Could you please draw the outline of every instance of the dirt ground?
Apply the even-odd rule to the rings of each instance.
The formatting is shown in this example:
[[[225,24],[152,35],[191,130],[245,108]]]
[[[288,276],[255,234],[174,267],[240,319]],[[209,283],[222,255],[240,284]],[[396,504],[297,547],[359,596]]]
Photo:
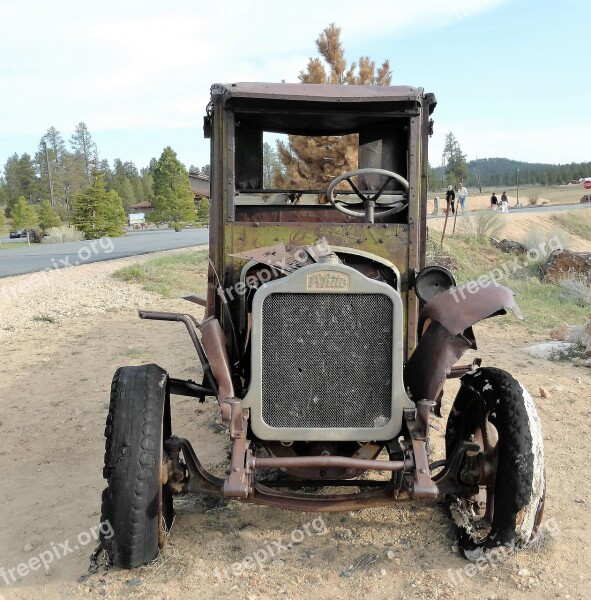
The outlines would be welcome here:
[[[96,545],[93,535],[99,519],[104,444],[103,431],[108,407],[110,380],[117,366],[157,362],[174,376],[199,378],[195,354],[183,325],[139,321],[135,309],[187,310],[192,307],[181,301],[162,300],[132,286],[110,280],[108,275],[125,260],[71,269],[57,285],[30,293],[25,304],[0,296],[0,341],[2,349],[0,435],[0,507],[0,600],[71,598],[243,598],[248,600],[278,598],[460,598],[464,599],[591,598],[591,477],[585,467],[591,434],[591,370],[527,357],[521,348],[545,338],[527,336],[525,327],[509,317],[494,319],[475,327],[480,350],[464,357],[463,363],[481,355],[484,364],[500,366],[512,372],[533,395],[543,422],[548,482],[545,535],[536,546],[476,572],[464,570],[469,563],[459,558],[448,516],[436,502],[424,501],[342,514],[299,513],[235,503],[218,503],[194,496],[176,500],[177,517],[166,548],[154,564],[131,571],[100,568],[97,574],[88,575],[89,556]],[[173,432],[190,439],[203,463],[218,470],[225,461],[226,435],[212,424],[216,416],[215,403],[173,398]],[[61,299],[61,307],[50,320],[33,320],[48,293]],[[435,422],[435,452],[441,452],[445,419]],[[249,571],[231,567],[249,556],[260,559]],[[450,380],[444,403],[445,417],[458,385]],[[33,276],[28,275],[0,281],[3,287]],[[540,398],[540,386],[549,392],[549,398]],[[48,569],[31,559],[43,557]],[[25,562],[38,567],[26,574]],[[109,299],[117,298],[115,309]]]
[[[532,213],[525,209],[511,211],[506,219],[505,225],[499,237],[522,242],[526,240],[528,232],[534,229],[542,230],[547,233],[554,231],[561,226],[552,218],[557,214],[567,215],[566,211],[562,213],[549,212],[545,213]],[[577,252],[591,252],[591,240],[568,233],[568,249]],[[442,232],[445,220],[441,209],[442,205],[440,202],[440,216],[428,220],[429,229]],[[591,209],[587,208],[577,209],[568,213],[577,215],[583,222],[591,223]],[[446,236],[452,235],[453,225],[453,216],[450,212],[446,229]],[[462,233],[463,229],[463,215],[458,215],[456,223],[457,232]],[[477,209],[471,205],[465,216],[469,218],[472,210]],[[476,208],[485,208],[481,206]]]

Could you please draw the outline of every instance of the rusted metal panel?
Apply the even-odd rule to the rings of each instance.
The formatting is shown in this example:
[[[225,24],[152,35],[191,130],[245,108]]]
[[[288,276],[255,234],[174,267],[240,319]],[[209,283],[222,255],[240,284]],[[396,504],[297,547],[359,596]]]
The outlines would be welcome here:
[[[438,294],[424,307],[419,317],[419,332],[423,333],[429,320],[441,323],[452,335],[458,335],[479,321],[498,314],[505,314],[508,308],[520,319],[524,319],[521,312],[515,301],[513,291],[501,285],[488,281],[484,283],[474,281]]]
[[[417,116],[410,119],[409,140],[410,138],[409,157],[409,212],[408,221],[409,225],[408,246],[408,279],[412,281],[416,273],[420,270],[421,260],[420,252],[421,248],[421,222],[420,203],[421,189],[420,170],[421,162],[420,158],[421,148],[421,123]],[[407,293],[406,304],[406,356],[412,354],[417,342],[417,322],[419,311],[419,301],[414,290],[410,288]]]
[[[435,400],[439,402],[444,383],[453,366],[471,345],[470,341],[463,336],[453,336],[441,323],[432,323],[424,334],[407,363],[404,375],[405,386],[411,399],[416,402],[423,399]],[[439,403],[436,408],[436,413],[439,414]]]

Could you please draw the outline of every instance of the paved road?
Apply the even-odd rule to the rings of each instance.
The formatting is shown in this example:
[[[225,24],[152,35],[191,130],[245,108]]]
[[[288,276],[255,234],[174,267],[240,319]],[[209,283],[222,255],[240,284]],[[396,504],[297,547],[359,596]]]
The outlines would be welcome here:
[[[54,244],[31,244],[31,246],[20,246],[13,249],[7,248],[0,249],[0,277],[4,277],[39,271],[48,268],[59,268],[149,253],[194,246],[208,243],[208,229],[186,229],[178,233],[168,229],[142,230],[128,232],[125,237]],[[10,240],[2,238],[2,245],[8,245],[21,240]]]
[[[551,212],[571,211],[581,209],[591,210],[591,205],[587,203],[583,204],[577,204],[552,205],[548,206],[538,206],[518,208],[511,204],[509,206],[509,212],[512,214],[525,214]],[[441,199],[440,201],[440,208],[439,215],[436,216],[432,215],[428,215],[428,218],[444,218],[444,212],[442,208]],[[443,200],[443,206],[445,206],[445,200]],[[467,214],[468,215],[473,211],[468,211]],[[499,208],[498,212],[501,214]]]

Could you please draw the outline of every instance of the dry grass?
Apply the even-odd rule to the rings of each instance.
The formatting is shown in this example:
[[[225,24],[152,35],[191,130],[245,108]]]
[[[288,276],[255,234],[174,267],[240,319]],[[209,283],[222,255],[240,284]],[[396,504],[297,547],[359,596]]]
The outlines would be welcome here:
[[[150,259],[142,262],[138,262],[114,272],[113,277],[120,280],[141,285],[144,290],[158,294],[165,298],[177,298],[189,294],[202,293],[206,290],[207,251],[193,251]]]

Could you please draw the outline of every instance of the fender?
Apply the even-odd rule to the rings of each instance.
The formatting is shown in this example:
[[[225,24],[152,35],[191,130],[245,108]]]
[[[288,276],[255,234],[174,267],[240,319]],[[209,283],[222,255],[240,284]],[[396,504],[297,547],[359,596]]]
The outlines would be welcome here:
[[[415,403],[422,399],[437,400],[435,411],[439,415],[443,386],[452,367],[468,348],[477,349],[471,326],[482,320],[493,316],[506,314],[509,308],[521,321],[523,316],[514,299],[513,291],[501,285],[489,281],[485,282],[474,281],[438,294],[422,309],[419,315],[418,326],[419,343],[405,366],[404,380],[408,395]]]
[[[419,316],[418,329],[419,337],[423,334],[430,321],[440,322],[452,335],[458,335],[479,321],[494,316],[506,314],[509,308],[519,320],[523,320],[523,316],[514,299],[514,292],[510,289],[491,281],[482,282],[473,281],[458,287],[452,288],[435,296],[422,310]]]

